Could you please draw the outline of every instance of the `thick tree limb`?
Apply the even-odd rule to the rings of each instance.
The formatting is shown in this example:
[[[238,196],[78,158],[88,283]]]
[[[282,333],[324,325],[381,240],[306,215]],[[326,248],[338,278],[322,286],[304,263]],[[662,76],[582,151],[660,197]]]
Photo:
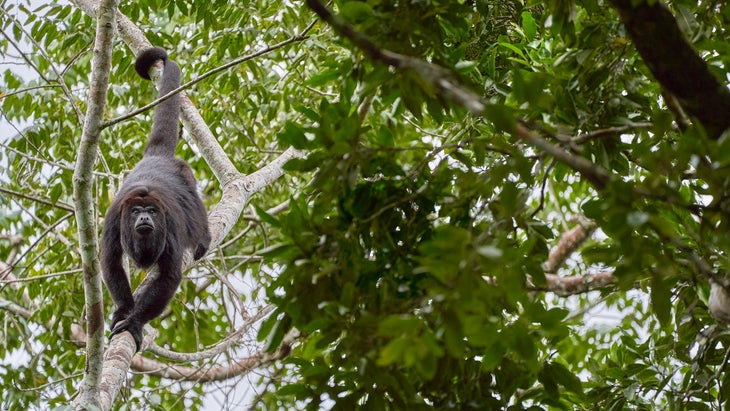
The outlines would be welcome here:
[[[545,272],[550,273],[555,273],[563,264],[568,257],[589,238],[596,228],[596,224],[592,221],[587,220],[584,218],[573,228],[563,233],[560,238],[558,244],[549,254],[548,258],[543,265]]]
[[[87,324],[86,369],[79,393],[74,405],[77,410],[97,409],[101,405],[99,401],[102,372],[102,355],[104,348],[104,318],[101,275],[97,246],[96,213],[91,190],[93,182],[93,172],[101,130],[101,124],[106,106],[106,98],[109,80],[115,23],[116,0],[104,0],[98,9],[96,34],[94,46],[93,68],[86,113],[80,146],[73,178],[74,198],[79,237],[79,242],[83,266]]]
[[[30,318],[33,312],[32,311],[13,302],[4,299],[0,299],[0,309],[5,310],[11,313],[19,316],[25,318]]]
[[[687,113],[702,124],[711,138],[718,138],[730,125],[730,91],[713,75],[705,61],[697,53],[681,31],[669,9],[660,1],[611,0],[612,5],[617,11],[628,33],[647,66],[660,84],[676,97]]]
[[[100,401],[104,410],[110,409],[114,399],[126,378],[126,372],[130,367],[136,371],[144,374],[181,381],[205,382],[222,381],[241,376],[271,363],[288,355],[294,342],[299,336],[298,331],[293,330],[273,353],[261,350],[250,356],[233,360],[229,363],[213,367],[187,366],[168,363],[133,354],[137,344],[128,332],[116,337],[114,346],[107,349],[104,354],[104,372],[101,384]],[[0,299],[0,310],[4,310],[20,317],[27,321],[32,321],[32,317],[38,307],[32,303],[33,309],[28,309],[12,302]],[[81,347],[85,346],[87,337],[82,326],[75,323],[70,326],[71,332],[70,341]],[[148,325],[142,349],[150,346],[158,331]],[[208,352],[203,352],[204,355],[192,354],[187,357],[178,353],[169,356],[183,361],[208,358]],[[242,336],[238,331],[220,343],[228,348],[232,345],[231,341]],[[55,319],[51,319],[41,326],[48,330],[54,330]],[[170,351],[159,349],[161,355],[170,355]],[[260,317],[270,312],[269,308],[264,308],[261,313]],[[66,333],[60,326],[56,330],[59,334]]]
[[[582,218],[576,226],[562,234],[557,244],[551,251],[543,266],[547,283],[543,286],[529,286],[530,291],[540,291],[551,292],[561,296],[567,296],[586,293],[614,285],[616,281],[612,271],[605,271],[578,276],[564,277],[554,274],[563,264],[568,257],[574,252],[589,238],[596,228],[595,222]]]
[[[137,355],[129,354],[137,348],[133,338],[127,333],[123,334],[124,338],[119,338],[115,348],[110,347],[105,353],[105,377],[102,381],[102,409],[110,409],[114,399],[126,376],[126,372],[130,363],[134,370],[149,375],[180,381],[205,382],[223,381],[244,375],[252,371],[272,363],[289,355],[292,346],[300,334],[298,330],[294,329],[286,335],[277,349],[272,353],[261,350],[250,356],[238,359],[226,364],[212,367],[188,366],[167,363]],[[85,339],[83,329],[79,326],[72,326],[72,339],[82,345]],[[156,335],[156,330],[146,333],[143,347],[147,346]]]

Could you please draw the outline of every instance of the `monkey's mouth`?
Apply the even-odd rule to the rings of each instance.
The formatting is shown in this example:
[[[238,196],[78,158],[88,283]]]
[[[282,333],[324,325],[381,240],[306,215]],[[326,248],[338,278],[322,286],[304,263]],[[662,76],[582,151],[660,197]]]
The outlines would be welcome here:
[[[135,227],[136,232],[140,234],[147,234],[153,231],[155,227],[149,224],[148,224],[142,223],[144,224],[140,224]]]

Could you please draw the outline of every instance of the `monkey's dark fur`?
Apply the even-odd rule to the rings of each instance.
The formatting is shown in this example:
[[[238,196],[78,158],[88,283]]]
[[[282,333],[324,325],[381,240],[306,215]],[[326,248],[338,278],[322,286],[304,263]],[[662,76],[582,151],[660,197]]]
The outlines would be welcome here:
[[[185,249],[193,249],[196,261],[206,254],[211,241],[205,207],[197,192],[197,183],[188,164],[174,156],[178,140],[179,94],[155,106],[152,130],[142,159],[127,177],[105,217],[101,246],[101,263],[104,281],[117,308],[112,317],[110,337],[127,330],[134,336],[138,351],[142,341],[142,329],[145,324],[160,315],[174,295],[182,279],[182,257]],[[180,67],[168,58],[164,48],[150,48],[140,53],[135,62],[135,69],[142,78],[150,79],[148,71],[157,60],[164,60],[164,67],[159,92],[163,96],[180,85]],[[139,268],[146,269],[157,263],[160,275],[134,299],[127,274],[122,265],[123,254],[128,255]]]

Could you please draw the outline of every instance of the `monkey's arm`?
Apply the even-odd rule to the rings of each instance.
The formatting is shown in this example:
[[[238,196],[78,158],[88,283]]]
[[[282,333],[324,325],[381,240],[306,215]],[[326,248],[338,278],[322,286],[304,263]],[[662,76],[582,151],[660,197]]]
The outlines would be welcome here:
[[[107,214],[102,235],[101,246],[101,264],[103,279],[117,308],[112,319],[112,329],[115,323],[125,318],[131,312],[134,307],[134,301],[128,277],[122,264],[123,252],[120,233],[121,215],[117,208],[113,207]]]
[[[128,330],[134,338],[137,345],[137,352],[141,348],[143,333],[143,326],[150,321],[162,314],[167,305],[173,297],[182,280],[182,273],[181,256],[165,252],[157,262],[159,272],[158,276],[141,291],[138,290],[137,298],[133,309],[125,319],[113,326],[111,336]]]

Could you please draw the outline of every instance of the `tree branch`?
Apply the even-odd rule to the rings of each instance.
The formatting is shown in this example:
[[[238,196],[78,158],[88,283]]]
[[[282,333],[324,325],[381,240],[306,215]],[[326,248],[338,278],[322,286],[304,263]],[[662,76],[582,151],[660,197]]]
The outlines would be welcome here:
[[[545,272],[550,273],[554,273],[562,266],[566,259],[584,243],[596,229],[596,224],[592,221],[586,220],[584,217],[574,228],[562,234],[557,245],[550,253],[547,259],[543,265]]]
[[[554,157],[557,160],[566,164],[578,172],[595,186],[599,190],[605,188],[612,178],[611,174],[606,170],[582,157],[574,155],[559,147],[551,144],[533,133],[524,125],[519,122],[515,126],[513,133],[515,136],[533,146],[538,148]]]
[[[86,367],[84,378],[74,405],[77,410],[99,409],[100,405],[100,384],[102,376],[102,355],[104,348],[104,322],[102,286],[97,246],[96,214],[91,190],[93,182],[93,171],[101,130],[101,124],[106,106],[106,97],[109,81],[115,24],[116,0],[104,0],[98,9],[96,33],[87,111],[75,170],[73,176],[74,198],[84,276],[84,284],[87,322]]]
[[[635,130],[636,129],[649,129],[655,125],[652,123],[634,123],[626,125],[597,130],[573,137],[567,137],[566,140],[578,145],[583,144],[591,140],[609,136],[617,136],[623,133]]]
[[[613,274],[613,270],[580,276],[568,277],[563,277],[553,274],[546,274],[547,285],[543,287],[532,286],[528,288],[533,291],[548,291],[560,296],[567,296],[580,294],[601,289],[615,284],[616,280]]]
[[[229,181],[240,177],[240,173],[236,169],[202,118],[193,104],[184,92],[180,92],[181,120],[184,126],[189,132],[189,136],[193,141],[218,180],[223,185]],[[132,21],[117,10],[116,19],[118,33],[122,39],[129,47],[135,55],[142,50],[152,46],[143,33]],[[74,4],[90,16],[94,17],[99,6],[99,0],[73,0]],[[157,62],[149,73],[152,80],[157,86],[163,67],[162,62]]]
[[[567,296],[581,294],[614,285],[616,281],[612,271],[606,271],[579,276],[565,277],[554,274],[570,255],[574,252],[589,238],[596,228],[595,223],[582,217],[576,226],[562,234],[556,247],[551,250],[547,260],[543,264],[547,284],[543,286],[528,286],[528,290],[551,292],[561,296]]]
[[[181,353],[167,350],[152,343],[148,348],[148,351],[154,354],[169,360],[184,362],[196,361],[214,357],[224,352],[234,345],[239,342],[244,333],[249,330],[257,322],[265,317],[272,312],[275,307],[271,304],[264,307],[251,317],[239,328],[224,339],[216,344],[212,347],[206,350],[193,353]]]
[[[59,201],[54,202],[25,193],[13,190],[0,186],[0,193],[4,193],[13,196],[31,201],[41,204],[49,206],[58,208],[65,211],[71,212],[75,211],[74,207]]]
[[[457,79],[445,68],[381,48],[366,36],[357,31],[343,20],[332,13],[319,0],[306,0],[307,5],[324,21],[334,28],[336,32],[349,40],[360,49],[371,59],[393,67],[401,71],[414,71],[435,87],[444,97],[467,109],[474,114],[481,115],[486,106],[479,96],[460,85]]]
[[[704,126],[710,138],[718,138],[730,125],[730,91],[712,73],[706,63],[694,49],[682,32],[670,11],[665,4],[659,1],[611,0],[613,5],[640,55],[654,76],[664,88],[677,97],[680,103],[689,115],[697,119]]]
[[[135,116],[148,110],[175,95],[212,76],[237,65],[295,42],[302,41],[308,38],[307,34],[313,27],[316,22],[312,22],[300,33],[290,38],[256,52],[235,59],[219,67],[213,69],[184,84],[144,106],[118,117],[103,123],[102,128],[109,127]]]
[[[453,77],[449,71],[439,66],[383,49],[378,46],[363,34],[358,32],[343,20],[333,14],[318,0],[307,0],[307,5],[321,18],[330,25],[341,35],[349,40],[372,59],[393,67],[401,71],[414,71],[427,82],[432,85],[447,99],[465,108],[476,115],[482,115],[487,106],[479,96],[464,87]],[[576,156],[548,143],[532,133],[523,125],[517,122],[510,132],[522,140],[551,154],[558,160],[567,164],[579,172],[599,189],[604,188],[611,178],[607,171],[582,157]]]
[[[263,350],[249,357],[237,360],[230,364],[207,368],[182,366],[165,364],[139,356],[132,358],[132,364],[136,370],[161,377],[182,381],[207,382],[220,381],[247,374],[247,373],[278,360],[286,357],[290,354],[292,345],[300,335],[296,329],[292,329],[285,337],[277,350],[270,354]],[[134,350],[134,340],[129,336],[129,340]]]

